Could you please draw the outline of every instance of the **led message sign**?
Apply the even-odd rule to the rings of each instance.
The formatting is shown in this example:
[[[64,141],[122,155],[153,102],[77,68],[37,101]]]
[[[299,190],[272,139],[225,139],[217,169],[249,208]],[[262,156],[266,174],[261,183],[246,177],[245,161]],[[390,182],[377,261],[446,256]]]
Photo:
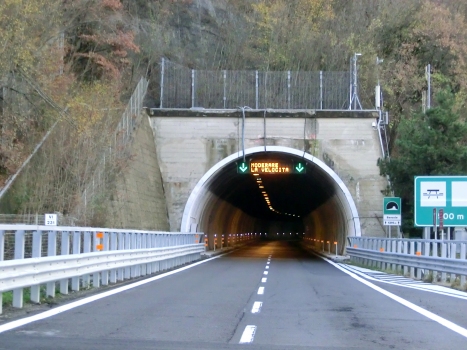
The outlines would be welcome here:
[[[269,161],[252,161],[250,164],[250,173],[256,173],[260,174],[269,173],[273,174],[276,173],[292,173],[292,164],[283,162],[273,161],[267,160]]]

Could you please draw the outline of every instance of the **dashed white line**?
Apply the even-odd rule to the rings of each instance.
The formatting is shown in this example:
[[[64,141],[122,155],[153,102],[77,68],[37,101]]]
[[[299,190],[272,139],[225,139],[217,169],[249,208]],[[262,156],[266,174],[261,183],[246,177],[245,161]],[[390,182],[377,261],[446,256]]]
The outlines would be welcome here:
[[[267,282],[267,278],[263,277],[261,281],[262,283],[266,283]]]
[[[265,293],[264,292],[265,287],[259,287],[258,290],[257,294],[261,295]]]
[[[264,275],[268,275],[268,271],[264,271],[263,273]]]
[[[268,261],[267,264],[268,266],[270,263],[270,261]]]
[[[254,313],[259,313],[261,309],[262,305],[262,302],[254,302],[251,312],[251,313],[256,314]]]
[[[253,325],[247,325],[243,333],[239,342],[240,344],[249,343],[253,342],[256,330],[257,327]]]
[[[267,269],[269,269],[269,266],[264,267]]]

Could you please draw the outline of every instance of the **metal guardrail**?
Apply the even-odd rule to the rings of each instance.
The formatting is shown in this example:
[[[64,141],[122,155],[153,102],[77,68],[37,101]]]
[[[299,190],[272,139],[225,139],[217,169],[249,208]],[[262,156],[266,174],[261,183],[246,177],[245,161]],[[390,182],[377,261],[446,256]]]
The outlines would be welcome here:
[[[78,291],[82,288],[95,287],[146,275],[178,266],[200,259],[201,253],[205,251],[203,233],[178,233],[86,227],[66,227],[26,225],[0,225],[0,314],[2,303],[2,292],[13,290],[13,306],[21,308],[23,304],[23,287],[31,287],[30,302],[39,303],[41,299],[41,285],[46,284],[46,296],[54,297],[58,286],[61,294],[67,294],[71,291]],[[13,246],[13,255],[9,250]],[[45,251],[42,245],[46,245]]]
[[[467,287],[466,283],[467,273],[467,241],[435,240],[416,239],[418,240],[394,238],[394,239],[371,237],[348,237],[349,245],[346,249],[347,253],[353,261],[359,264],[384,270],[389,269],[400,272],[413,278],[429,278],[435,281],[446,283],[449,275],[449,283],[454,284],[458,278],[461,288]]]

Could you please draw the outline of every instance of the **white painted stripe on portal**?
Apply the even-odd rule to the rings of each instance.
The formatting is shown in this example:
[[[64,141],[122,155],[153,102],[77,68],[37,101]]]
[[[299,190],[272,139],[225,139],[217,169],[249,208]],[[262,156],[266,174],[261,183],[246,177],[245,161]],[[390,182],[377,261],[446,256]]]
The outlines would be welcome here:
[[[401,304],[426,317],[434,321],[459,334],[467,338],[467,329],[460,326],[419,306],[414,304],[409,301],[398,296],[370,282],[350,271],[342,267],[338,264],[326,258],[322,257],[321,258],[329,263],[358,281],[388,297]]]
[[[216,259],[231,253],[228,253],[220,255],[204,260],[200,261],[184,267],[171,271],[149,278],[124,286],[86,298],[61,306],[55,308],[30,317],[28,317],[0,325],[0,333],[20,327],[27,324],[53,316],[69,310],[92,302],[112,295],[120,293],[163,278],[186,270],[207,262]]]
[[[257,294],[261,295],[265,293],[264,292],[265,287],[259,287],[258,290]]]
[[[262,306],[262,302],[257,302],[259,301],[255,302],[254,302],[251,312],[251,313],[255,314],[256,313],[260,313],[261,308]]]
[[[262,283],[266,283],[267,282],[267,278],[265,277],[263,277],[261,281]]]
[[[256,330],[257,327],[253,325],[247,325],[243,333],[239,342],[240,344],[249,343],[253,342]]]

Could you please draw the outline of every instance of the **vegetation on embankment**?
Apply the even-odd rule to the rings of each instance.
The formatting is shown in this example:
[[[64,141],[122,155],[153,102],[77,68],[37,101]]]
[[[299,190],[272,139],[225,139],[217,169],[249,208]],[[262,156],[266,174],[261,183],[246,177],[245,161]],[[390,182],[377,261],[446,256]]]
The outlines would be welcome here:
[[[400,154],[399,127],[402,121],[417,120],[426,88],[425,66],[431,63],[433,96],[443,89],[452,95],[452,110],[462,111],[467,93],[467,3],[452,0],[201,0],[5,0],[0,3],[0,80],[2,87],[0,98],[0,182],[4,181],[15,172],[43,135],[58,121],[56,128],[8,199],[7,210],[20,213],[72,212],[93,172],[122,112],[123,107],[140,76],[147,74],[152,82],[147,103],[158,105],[159,58],[164,57],[192,68],[211,69],[314,70],[348,70],[351,56],[359,51],[360,99],[365,106],[373,106],[375,81],[380,80],[383,87],[384,106],[390,113],[390,146],[395,158]],[[111,171],[118,172],[125,166],[124,162],[113,167]],[[463,115],[458,113],[460,123],[465,121]],[[385,61],[376,65],[377,56]],[[409,193],[395,193],[407,197]],[[466,141],[458,140],[463,147]]]

